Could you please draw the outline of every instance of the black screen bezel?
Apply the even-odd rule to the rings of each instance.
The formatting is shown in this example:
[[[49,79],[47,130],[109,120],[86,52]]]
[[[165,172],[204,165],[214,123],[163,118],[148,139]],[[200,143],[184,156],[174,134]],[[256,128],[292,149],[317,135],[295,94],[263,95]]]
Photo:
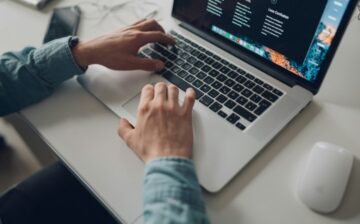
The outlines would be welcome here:
[[[285,83],[290,86],[299,85],[311,91],[314,95],[317,94],[329,68],[341,40],[349,23],[357,4],[358,0],[350,0],[350,1],[331,45],[319,71],[317,79],[313,82],[306,80],[283,68],[244,48],[242,48],[232,43],[210,31],[203,30],[186,21],[186,18],[182,18],[180,15],[176,15],[175,5],[180,3],[183,0],[174,0],[172,10],[172,16],[182,22],[182,27],[186,28],[210,42],[260,70]]]

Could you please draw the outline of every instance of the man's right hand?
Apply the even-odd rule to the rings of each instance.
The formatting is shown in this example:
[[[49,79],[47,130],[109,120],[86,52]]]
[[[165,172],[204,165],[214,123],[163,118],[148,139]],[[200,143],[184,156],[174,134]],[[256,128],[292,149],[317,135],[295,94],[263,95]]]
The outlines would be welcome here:
[[[183,105],[179,105],[178,100],[179,91],[177,87],[173,85],[167,85],[164,83],[159,83],[155,85],[146,85],[142,90],[140,103],[138,109],[137,123],[135,128],[125,119],[121,119],[118,132],[120,136],[127,144],[131,148],[138,154],[140,158],[147,162],[158,158],[170,156],[178,156],[187,158],[191,158],[192,154],[193,137],[192,120],[192,111],[195,100],[195,92],[192,88],[187,90],[185,100]]]
[[[174,44],[175,42],[173,38],[165,34],[163,28],[154,20],[143,19],[116,32],[96,38],[92,40],[79,43],[73,50],[73,54],[77,63],[84,68],[92,64],[100,64],[114,70],[142,70],[153,71],[162,70],[164,66],[164,63],[158,60],[141,58],[137,56],[139,49],[143,46],[149,43],[154,43],[158,42],[164,44]]]

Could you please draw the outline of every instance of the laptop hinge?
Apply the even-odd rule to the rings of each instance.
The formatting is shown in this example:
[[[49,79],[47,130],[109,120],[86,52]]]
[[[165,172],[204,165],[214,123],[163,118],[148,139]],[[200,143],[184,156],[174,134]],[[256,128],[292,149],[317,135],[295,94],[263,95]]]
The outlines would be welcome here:
[[[235,49],[234,47],[229,44],[224,43],[213,37],[212,36],[188,23],[182,22],[179,26],[197,35],[213,44],[222,49],[228,52],[241,60],[242,60],[260,70],[289,86],[292,87],[296,85],[302,85],[296,82],[296,80],[292,79],[287,75],[282,74],[282,72],[280,69],[278,70],[264,63],[259,60],[254,59],[254,56],[246,53]],[[304,88],[309,89],[307,88],[303,86]]]

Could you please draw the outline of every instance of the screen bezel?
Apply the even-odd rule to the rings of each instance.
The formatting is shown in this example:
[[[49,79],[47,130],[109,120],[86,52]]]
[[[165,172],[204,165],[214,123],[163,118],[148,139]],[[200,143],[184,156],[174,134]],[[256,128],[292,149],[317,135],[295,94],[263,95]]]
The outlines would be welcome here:
[[[341,40],[349,23],[357,4],[358,0],[350,0],[341,22],[337,30],[336,34],[319,71],[317,79],[313,82],[297,76],[293,73],[283,68],[244,48],[240,48],[240,47],[213,33],[211,31],[207,32],[195,26],[187,21],[179,15],[176,15],[175,5],[183,0],[174,0],[172,10],[172,16],[182,22],[181,26],[186,29],[187,29],[226,51],[251,65],[260,70],[285,83],[291,87],[297,85],[301,86],[312,92],[314,95],[317,94],[329,68]]]

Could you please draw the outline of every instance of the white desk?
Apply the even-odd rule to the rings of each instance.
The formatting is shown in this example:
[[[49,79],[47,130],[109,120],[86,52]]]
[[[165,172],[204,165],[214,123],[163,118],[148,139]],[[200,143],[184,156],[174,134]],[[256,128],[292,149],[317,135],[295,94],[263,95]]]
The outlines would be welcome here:
[[[359,87],[360,57],[360,22],[356,21],[354,16],[335,58],[320,92],[315,98],[313,103],[286,128],[262,153],[219,194],[205,196],[212,223],[232,224],[237,223],[255,224],[264,223],[309,223],[320,224],[343,223],[360,224],[360,161],[356,160],[349,188],[341,208],[333,215],[320,215],[309,210],[295,197],[295,185],[311,146],[318,140],[330,141],[350,149],[360,159],[360,140],[358,132],[360,124],[360,91]],[[141,214],[143,165],[139,160],[122,142],[116,135],[118,119],[114,114],[84,91],[75,80],[70,80],[60,87],[52,97],[22,112],[23,117],[33,128],[52,148],[56,153],[110,210],[117,217],[127,223],[131,223]],[[28,44],[39,46],[46,29],[50,13],[36,12],[10,2],[0,2],[0,53],[10,50],[19,49]],[[88,37],[112,30],[121,25],[119,21],[110,16],[100,23],[94,20],[84,20],[81,24],[80,37]],[[161,0],[162,11],[160,17],[164,18],[170,14],[171,0]],[[70,5],[81,1],[62,1],[59,5]]]

